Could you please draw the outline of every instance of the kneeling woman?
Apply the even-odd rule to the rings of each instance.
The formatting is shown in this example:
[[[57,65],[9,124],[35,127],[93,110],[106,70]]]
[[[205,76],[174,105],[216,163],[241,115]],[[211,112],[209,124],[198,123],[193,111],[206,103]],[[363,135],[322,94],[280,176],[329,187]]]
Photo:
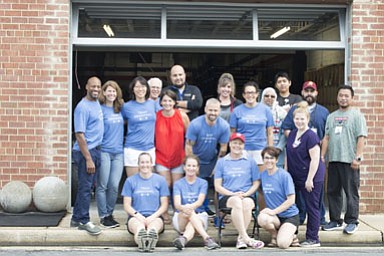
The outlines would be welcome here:
[[[279,150],[273,147],[267,147],[261,152],[266,169],[261,174],[261,184],[266,204],[266,208],[261,211],[258,216],[258,224],[270,233],[272,238],[270,243],[267,245],[270,247],[277,247],[284,249],[288,248],[290,246],[300,246],[298,238],[295,234],[299,225],[299,211],[295,204],[295,188],[292,178],[288,172],[276,166],[279,154]]]
[[[174,200],[174,204],[176,211],[173,217],[173,226],[181,235],[173,241],[174,246],[180,250],[184,248],[186,243],[193,238],[196,230],[201,236],[205,243],[205,247],[210,250],[219,248],[219,245],[207,234],[206,230],[208,226],[208,215],[202,205],[206,197],[208,184],[207,181],[201,178],[197,177],[199,171],[200,163],[199,158],[194,155],[190,155],[185,158],[184,165],[185,177],[177,181],[173,186]]]
[[[247,247],[256,248],[260,248],[264,246],[264,242],[250,238],[247,233],[247,229],[252,219],[252,211],[255,205],[254,195],[260,184],[259,177],[259,171],[255,161],[252,158],[248,157],[244,150],[245,136],[239,133],[233,133],[230,138],[229,147],[230,145],[230,153],[224,157],[219,159],[215,167],[214,182],[216,192],[219,194],[219,208],[231,208],[231,216],[232,222],[239,233],[236,246],[239,249],[246,249]]]
[[[128,225],[128,232],[134,234],[135,241],[138,245],[139,251],[149,252],[154,250],[158,239],[158,235],[164,228],[164,224],[162,219],[160,216],[168,209],[168,202],[169,190],[165,178],[152,172],[153,164],[151,157],[148,153],[141,153],[138,158],[138,162],[139,172],[126,180],[122,191],[122,195],[124,198],[124,210],[129,214]]]

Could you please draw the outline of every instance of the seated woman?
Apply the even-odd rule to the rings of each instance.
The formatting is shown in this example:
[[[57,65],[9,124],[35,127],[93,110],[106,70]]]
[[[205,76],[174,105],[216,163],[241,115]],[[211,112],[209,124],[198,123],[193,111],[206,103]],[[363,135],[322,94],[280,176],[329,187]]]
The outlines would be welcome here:
[[[265,200],[267,206],[258,214],[258,224],[270,233],[272,238],[270,243],[266,246],[271,247],[278,247],[282,249],[286,249],[290,246],[300,246],[298,238],[295,234],[299,225],[299,211],[295,204],[295,190],[292,178],[288,172],[282,169],[277,167],[278,158],[279,154],[279,150],[273,147],[266,147],[262,152],[263,161],[266,168],[261,174],[261,185]]]
[[[134,234],[135,241],[138,245],[139,251],[149,252],[154,250],[158,239],[158,235],[164,228],[164,224],[162,219],[160,216],[168,209],[168,202],[169,190],[165,178],[152,172],[153,165],[151,155],[145,152],[139,155],[138,162],[139,172],[131,177],[127,178],[123,187],[122,194],[124,198],[124,210],[129,214],[128,223],[128,232]]]
[[[230,153],[223,158],[219,159],[215,168],[214,181],[215,189],[219,195],[219,208],[231,208],[231,216],[232,222],[239,233],[236,246],[239,249],[246,249],[247,247],[256,248],[261,248],[264,246],[264,242],[250,238],[247,233],[247,229],[252,219],[252,210],[255,206],[254,195],[260,184],[259,178],[260,176],[256,163],[253,159],[248,157],[244,151],[245,136],[239,133],[233,133],[230,138],[229,147],[230,145]]]
[[[219,248],[219,245],[207,234],[206,230],[208,226],[208,215],[205,210],[203,205],[207,192],[207,188],[208,186],[207,181],[201,178],[197,177],[199,171],[200,163],[199,158],[194,155],[188,155],[184,161],[184,165],[185,177],[175,182],[173,189],[174,203],[176,211],[173,217],[173,226],[181,235],[172,242],[177,249],[181,250],[185,247],[186,243],[193,238],[196,230],[204,240],[206,249],[210,250]]]

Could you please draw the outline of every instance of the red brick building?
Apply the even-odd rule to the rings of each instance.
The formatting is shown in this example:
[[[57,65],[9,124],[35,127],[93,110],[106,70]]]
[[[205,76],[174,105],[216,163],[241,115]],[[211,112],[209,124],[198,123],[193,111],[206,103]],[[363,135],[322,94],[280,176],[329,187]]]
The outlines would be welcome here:
[[[32,186],[39,178],[51,174],[57,175],[70,184],[72,127],[72,108],[76,103],[74,90],[77,86],[75,77],[77,61],[77,55],[73,53],[77,46],[72,42],[77,20],[73,18],[75,4],[86,1],[50,0],[3,0],[0,4],[0,119],[0,187],[13,180],[21,180]],[[384,213],[384,116],[383,112],[384,92],[382,84],[384,80],[384,2],[380,0],[336,0],[250,1],[219,1],[224,5],[236,4],[251,5],[266,4],[272,8],[285,8],[296,7],[312,9],[312,5],[328,7],[337,6],[345,11],[346,47],[341,51],[345,56],[341,70],[345,75],[335,74],[327,76],[337,76],[354,87],[356,91],[356,104],[366,116],[369,132],[361,173],[361,211],[368,213]],[[312,61],[308,61],[303,77],[323,79],[320,72],[314,72],[309,67]],[[324,102],[330,97],[336,97],[323,88],[323,98]],[[195,4],[199,1],[179,1],[187,5]],[[104,78],[113,78],[112,74],[104,73]],[[318,54],[314,50],[306,55]],[[123,80],[124,75],[120,75],[119,79]],[[93,1],[99,4],[104,1]],[[80,86],[83,82],[80,76]],[[89,73],[83,72],[84,77]],[[331,102],[328,106],[332,108]]]

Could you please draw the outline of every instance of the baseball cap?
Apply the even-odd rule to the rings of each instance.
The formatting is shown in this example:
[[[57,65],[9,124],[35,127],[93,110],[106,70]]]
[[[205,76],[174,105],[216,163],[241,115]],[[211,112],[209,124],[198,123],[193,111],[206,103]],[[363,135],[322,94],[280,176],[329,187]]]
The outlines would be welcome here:
[[[232,141],[236,139],[240,139],[244,144],[245,142],[245,138],[243,134],[239,133],[232,133],[230,137],[230,141]]]
[[[311,88],[317,91],[317,86],[315,82],[311,81],[308,81],[304,82],[302,89],[304,90],[308,88]]]

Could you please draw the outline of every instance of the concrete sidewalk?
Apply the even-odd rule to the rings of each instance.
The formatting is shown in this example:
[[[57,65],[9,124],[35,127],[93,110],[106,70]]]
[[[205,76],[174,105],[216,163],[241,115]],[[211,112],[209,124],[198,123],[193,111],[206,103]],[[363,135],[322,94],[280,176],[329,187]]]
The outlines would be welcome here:
[[[66,215],[57,227],[0,227],[0,246],[106,246],[110,247],[115,246],[136,246],[133,241],[133,237],[127,232],[125,223],[127,219],[126,214],[123,210],[122,205],[118,203],[114,215],[116,220],[121,224],[120,227],[113,229],[106,229],[98,236],[90,236],[84,231],[69,227],[71,216],[71,212]],[[359,228],[357,232],[352,235],[343,234],[342,231],[320,231],[319,233],[322,246],[383,246],[384,218],[384,214],[379,215],[361,215]],[[166,225],[166,230],[160,236],[158,247],[171,247],[173,239],[177,237],[177,233],[173,229],[171,225]],[[228,236],[231,234],[236,234],[236,232],[231,224],[227,224],[223,232],[222,246],[235,246],[235,236]],[[203,246],[203,240],[197,235],[187,246]],[[91,219],[95,224],[99,224],[96,207],[92,204],[91,215]],[[265,242],[269,242],[270,238],[269,234],[260,228],[260,239]],[[218,236],[217,231],[210,222],[208,232],[215,240]],[[299,238],[301,242],[305,239],[305,224],[299,228]]]

